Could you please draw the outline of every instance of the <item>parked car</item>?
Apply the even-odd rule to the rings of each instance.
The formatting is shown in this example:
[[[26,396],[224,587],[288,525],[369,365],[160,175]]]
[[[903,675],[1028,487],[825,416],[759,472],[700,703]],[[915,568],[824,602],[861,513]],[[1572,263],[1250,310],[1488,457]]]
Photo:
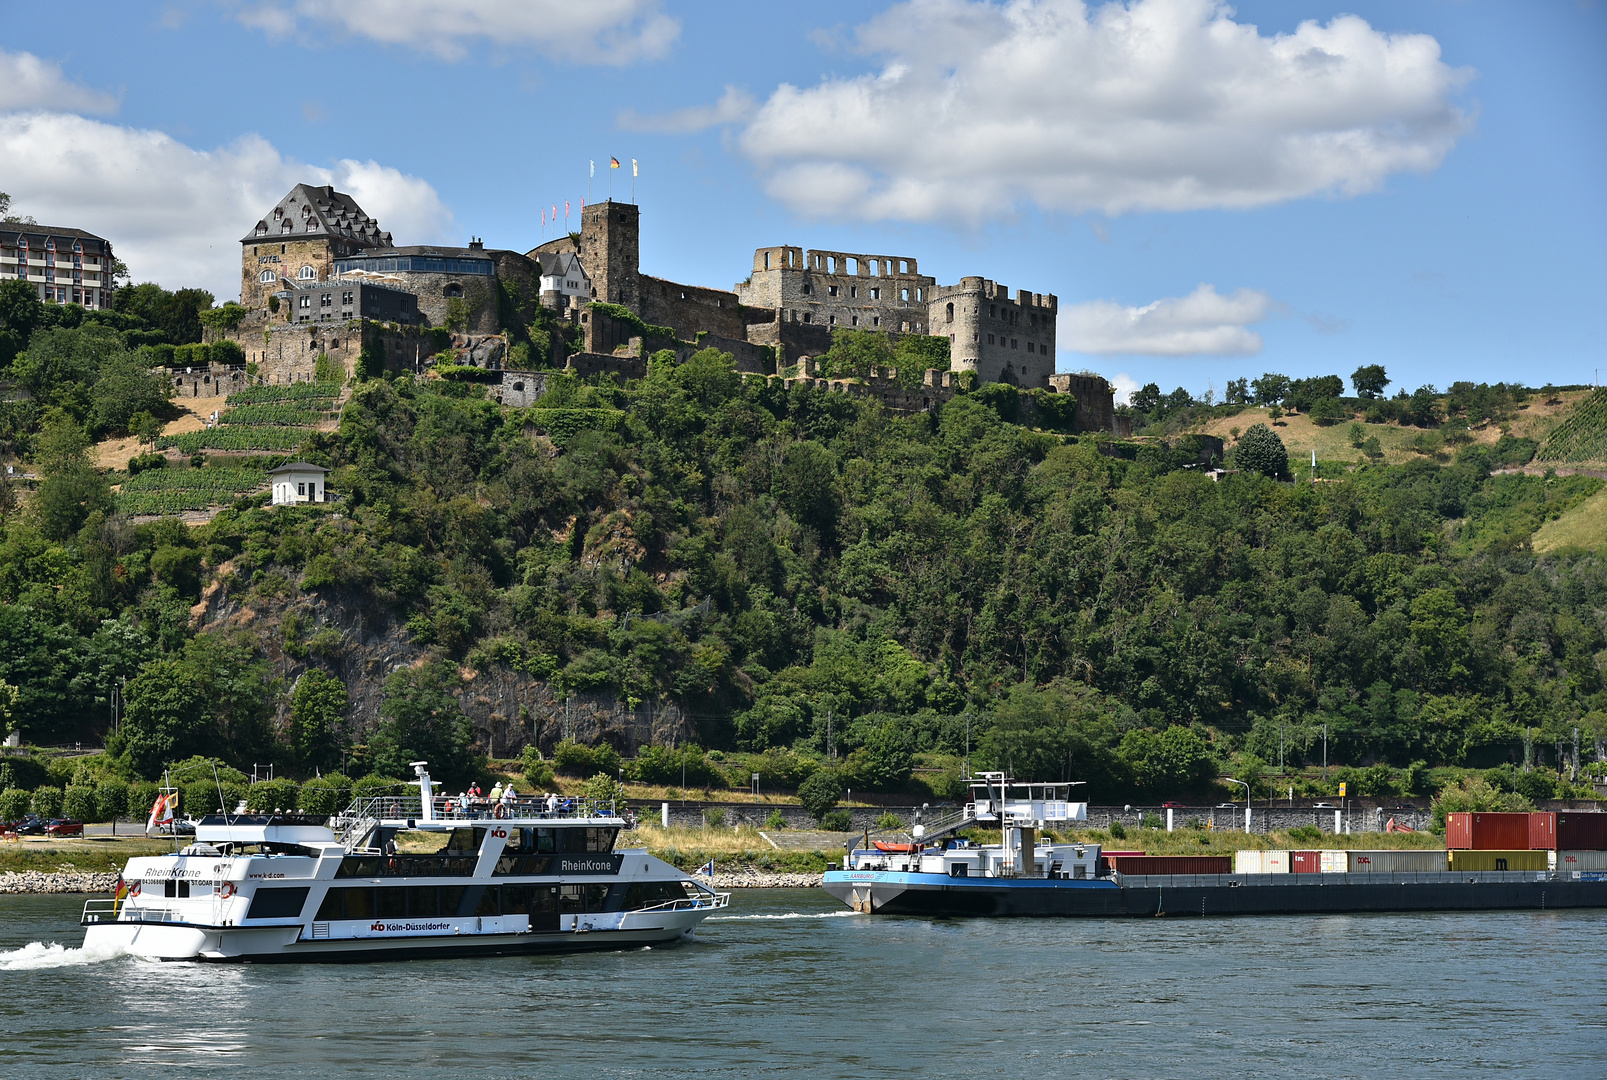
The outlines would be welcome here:
[[[51,837],[82,836],[84,832],[83,823],[75,819],[63,818],[49,820],[45,827],[44,834]]]
[[[29,814],[19,821],[12,824],[10,829],[20,835],[42,835],[48,823],[35,815]]]
[[[1339,809],[1341,808],[1325,802],[1319,802],[1314,805],[1313,809]]]
[[[151,831],[158,835],[194,835],[196,831],[194,822],[183,820],[175,820],[175,821],[158,825]]]
[[[1169,801],[1162,804],[1162,809],[1179,809],[1184,808],[1185,804],[1173,801]]]

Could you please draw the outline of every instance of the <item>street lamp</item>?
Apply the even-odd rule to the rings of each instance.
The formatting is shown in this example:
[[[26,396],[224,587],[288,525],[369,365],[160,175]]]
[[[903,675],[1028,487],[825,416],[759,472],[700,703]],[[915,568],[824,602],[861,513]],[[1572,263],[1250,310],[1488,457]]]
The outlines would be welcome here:
[[[1221,778],[1227,782],[1242,785],[1246,790],[1246,809],[1245,830],[1248,835],[1250,831],[1251,819],[1250,785],[1246,782],[1230,777]]]

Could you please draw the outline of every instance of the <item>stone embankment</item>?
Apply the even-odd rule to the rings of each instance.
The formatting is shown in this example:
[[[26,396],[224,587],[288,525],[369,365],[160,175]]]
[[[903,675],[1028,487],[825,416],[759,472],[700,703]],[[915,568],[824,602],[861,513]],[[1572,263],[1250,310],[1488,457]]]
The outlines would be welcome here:
[[[715,889],[767,888],[818,888],[822,882],[822,875],[811,873],[772,873],[749,868],[739,871],[716,871],[711,878],[705,877],[700,880],[710,881]]]
[[[23,872],[6,871],[0,878],[0,894],[53,893],[111,893],[115,888],[119,875],[114,873],[38,872],[31,871]]]

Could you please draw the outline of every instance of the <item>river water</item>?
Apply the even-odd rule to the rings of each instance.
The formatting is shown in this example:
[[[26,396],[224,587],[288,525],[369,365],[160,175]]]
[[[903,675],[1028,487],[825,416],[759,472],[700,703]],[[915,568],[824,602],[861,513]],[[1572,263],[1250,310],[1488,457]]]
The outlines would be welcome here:
[[[82,897],[0,897],[0,1074],[5,1080],[140,1077],[587,1077],[992,1077],[1535,1077],[1549,1080],[1607,1076],[1607,913],[1593,912],[1338,916],[1193,920],[928,920],[852,915],[819,891],[737,891],[730,912],[705,923],[696,941],[678,947],[559,957],[303,966],[195,966],[87,956],[77,948]]]

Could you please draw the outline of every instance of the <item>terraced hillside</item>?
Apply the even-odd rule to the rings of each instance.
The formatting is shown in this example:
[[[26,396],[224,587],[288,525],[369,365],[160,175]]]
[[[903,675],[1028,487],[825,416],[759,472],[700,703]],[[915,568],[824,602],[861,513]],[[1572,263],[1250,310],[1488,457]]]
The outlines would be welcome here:
[[[287,452],[295,450],[321,424],[337,414],[342,388],[338,382],[292,384],[285,386],[256,386],[230,395],[215,427],[160,437],[156,443],[156,450],[176,449],[189,454],[206,451],[231,452]]]
[[[231,503],[242,496],[268,487],[268,478],[264,462],[255,467],[158,468],[142,472],[123,482],[118,493],[119,508],[125,513],[133,515],[157,515],[199,510]]]
[[[1607,389],[1598,389],[1579,401],[1573,410],[1559,422],[1542,443],[1535,457],[1537,463],[1556,465],[1607,462]]]

